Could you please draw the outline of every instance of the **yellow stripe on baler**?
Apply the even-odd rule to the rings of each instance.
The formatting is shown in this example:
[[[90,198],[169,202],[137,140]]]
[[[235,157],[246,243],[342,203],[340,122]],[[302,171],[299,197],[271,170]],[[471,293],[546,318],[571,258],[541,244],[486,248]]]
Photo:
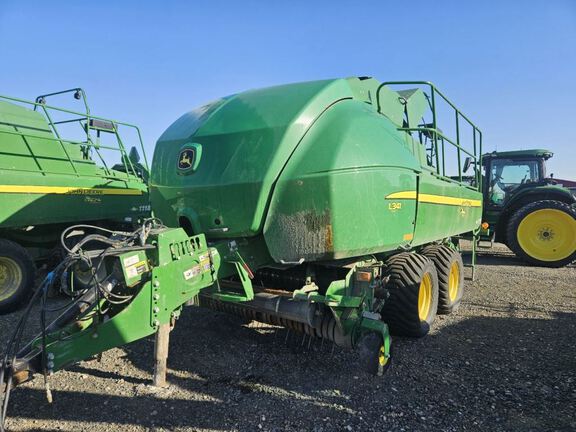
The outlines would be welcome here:
[[[400,192],[396,192],[386,196],[386,199],[416,199],[417,197],[417,192],[415,191],[404,191]]]
[[[54,186],[4,185],[0,185],[0,193],[16,193],[39,194],[58,194],[81,195],[141,195],[144,193],[138,189],[106,188],[94,188],[76,187]]]
[[[418,202],[448,205],[455,206],[460,206],[481,207],[482,204],[480,200],[476,200],[472,199],[430,194],[417,194],[417,191],[402,191],[390,194],[386,196],[386,199],[411,199],[418,200]]]

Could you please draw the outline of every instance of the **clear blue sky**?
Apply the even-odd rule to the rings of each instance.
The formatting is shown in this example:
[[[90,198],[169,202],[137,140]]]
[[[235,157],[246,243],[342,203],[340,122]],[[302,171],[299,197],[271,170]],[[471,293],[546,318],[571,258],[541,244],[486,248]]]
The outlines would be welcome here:
[[[546,147],[557,153],[550,166],[557,177],[576,178],[576,21],[576,0],[442,1],[226,1],[66,1],[34,1],[0,0],[0,93],[31,98],[40,93],[78,86],[86,89],[93,113],[141,125],[150,157],[155,142],[164,129],[181,114],[208,100],[250,88],[322,78],[368,75],[384,80],[421,79],[434,81],[485,132],[485,150]]]

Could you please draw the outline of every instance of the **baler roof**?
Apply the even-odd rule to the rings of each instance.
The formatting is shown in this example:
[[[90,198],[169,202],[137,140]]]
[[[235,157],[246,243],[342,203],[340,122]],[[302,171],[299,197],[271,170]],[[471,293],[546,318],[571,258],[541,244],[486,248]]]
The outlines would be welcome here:
[[[380,123],[375,135],[381,134],[404,147],[407,133],[398,129],[406,126],[417,127],[429,105],[422,90],[397,92],[375,79],[353,77],[296,83],[246,91],[219,99],[187,113],[174,122],[159,139],[156,146],[150,180],[152,194],[163,194],[163,201],[172,203],[161,218],[166,222],[175,223],[182,217],[195,222],[194,232],[210,232],[212,237],[256,236],[262,230],[267,209],[276,184],[292,155],[323,116],[340,106],[352,103],[358,108],[353,112],[365,119],[376,117]],[[338,123],[342,126],[341,134],[347,135],[346,125],[352,120],[343,113]],[[326,149],[326,158],[332,159],[334,146]],[[334,136],[326,139],[334,143],[343,137]]]

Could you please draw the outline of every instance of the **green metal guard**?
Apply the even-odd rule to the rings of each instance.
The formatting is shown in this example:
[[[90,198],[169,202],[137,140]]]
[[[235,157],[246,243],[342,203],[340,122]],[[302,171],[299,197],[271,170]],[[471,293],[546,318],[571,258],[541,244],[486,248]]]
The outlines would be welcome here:
[[[429,81],[389,81],[381,83],[381,87],[392,86],[415,85],[428,87],[430,95],[424,93],[428,100],[432,117],[431,127],[425,123],[422,127],[403,127],[398,129],[409,133],[418,132],[421,144],[426,145],[422,140],[422,136],[430,136],[432,140],[432,153],[436,159],[436,174],[443,179],[451,182],[456,181],[465,186],[482,192],[482,176],[481,172],[482,162],[482,131],[441,92]],[[454,112],[456,136],[455,140],[448,137],[438,128],[436,95],[446,102]],[[457,178],[446,176],[445,154],[445,141],[457,149],[458,168]],[[472,185],[463,181],[461,158],[462,152],[470,157],[474,166],[474,184]],[[460,119],[464,120],[472,129],[472,152],[461,145]],[[471,260],[472,280],[475,280],[476,254],[476,246],[479,230],[472,232],[472,256]],[[442,157],[441,165],[439,157],[440,153]],[[441,149],[439,153],[439,140]]]
[[[437,174],[446,180],[453,181],[454,179],[446,175],[444,156],[444,141],[446,141],[457,149],[458,161],[458,181],[463,184],[462,177],[461,152],[471,157],[475,164],[475,189],[481,192],[482,188],[481,166],[482,162],[482,131],[465,115],[442,93],[431,83],[427,81],[389,81],[383,82],[381,86],[415,85],[426,86],[430,89],[430,95],[425,94],[428,99],[432,116],[432,127],[425,126],[423,127],[404,127],[398,129],[407,132],[417,132],[420,134],[429,134],[432,138],[432,143],[434,147],[434,153],[436,156],[436,166]],[[455,115],[456,135],[456,140],[446,137],[438,127],[437,122],[436,95],[440,96],[453,110]],[[473,134],[473,150],[469,151],[461,146],[460,125],[460,118],[464,120],[472,128]],[[438,146],[439,138],[442,146],[442,172],[440,169]]]
[[[81,88],[76,88],[38,96],[34,102],[18,98],[0,95],[0,101],[16,102],[30,107],[35,111],[41,110],[54,135],[53,137],[15,130],[0,130],[0,134],[7,134],[20,136],[25,140],[32,138],[55,141],[59,143],[75,175],[79,177],[87,176],[81,172],[66,148],[65,144],[84,146],[94,149],[107,174],[112,177],[119,177],[116,173],[110,170],[99,149],[105,149],[119,152],[123,163],[126,167],[126,178],[131,174],[137,176],[137,172],[129,157],[118,127],[123,126],[132,130],[139,141],[137,145],[144,158],[144,166],[148,171],[148,163],[142,140],[141,132],[136,125],[91,115],[85,93]],[[64,94],[73,92],[76,99],[82,99],[85,107],[85,112],[79,112],[52,106],[46,104],[46,97]],[[86,135],[86,142],[64,139],[59,130],[58,125],[76,123],[80,124]],[[101,130],[89,126],[95,120],[112,125],[111,130],[106,131],[114,134],[116,141],[116,146],[98,144]],[[57,121],[53,119],[53,113],[73,114],[75,118]],[[44,170],[39,166],[40,171],[47,174],[66,174],[65,172]],[[14,167],[14,171],[37,172],[36,170],[28,170]],[[96,129],[96,145],[92,133]]]

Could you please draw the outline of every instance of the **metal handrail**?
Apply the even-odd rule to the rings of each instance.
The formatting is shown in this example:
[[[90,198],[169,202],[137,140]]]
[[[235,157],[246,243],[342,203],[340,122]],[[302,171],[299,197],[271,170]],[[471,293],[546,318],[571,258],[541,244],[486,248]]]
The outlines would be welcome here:
[[[36,97],[35,103],[42,104],[44,103],[46,97],[64,94],[68,93],[75,92],[75,99],[77,94],[81,95],[84,105],[86,109],[86,114],[89,115],[90,111],[85,92],[82,88],[75,88],[51,93],[40,95]],[[37,108],[35,106],[34,110]]]
[[[56,141],[63,143],[74,145],[79,145],[83,146],[88,144],[85,142],[75,141],[63,139],[59,139],[51,136],[46,136],[27,134],[17,131],[0,130],[0,134],[5,134],[21,136],[25,139],[28,138],[36,138],[45,140]],[[63,171],[58,172],[56,171],[47,171],[39,167],[40,172],[48,174],[71,174]],[[95,150],[99,148],[121,152],[120,149],[116,147],[112,147],[104,145],[99,145]],[[114,175],[107,167],[103,160],[104,167],[109,177],[118,178],[119,176]],[[37,172],[37,170],[29,170],[10,168],[10,171]],[[75,170],[74,174],[80,177],[92,177],[91,175],[79,173]],[[80,161],[70,158],[73,162],[77,163]],[[130,167],[134,170],[133,166],[130,161]],[[55,158],[47,158],[51,160]],[[90,162],[94,162],[91,159]],[[42,159],[47,159],[43,157]]]
[[[482,178],[481,174],[482,158],[482,131],[464,114],[432,83],[428,81],[389,81],[381,83],[381,87],[393,85],[409,85],[428,86],[430,89],[430,96],[424,93],[428,99],[432,116],[432,127],[402,128],[397,129],[410,133],[411,132],[428,133],[432,138],[436,159],[436,168],[437,174],[447,179],[445,167],[445,155],[444,142],[447,141],[457,149],[458,167],[458,177],[461,184],[462,180],[461,151],[471,157],[475,164],[475,173],[476,183],[478,191],[482,192]],[[455,140],[451,139],[446,136],[438,129],[436,107],[436,94],[440,97],[454,110],[455,116],[456,136]],[[460,137],[460,119],[462,119],[472,128],[473,136],[473,148],[472,152],[462,147]],[[440,173],[440,167],[438,143],[439,137],[442,144],[442,173]]]
[[[85,176],[77,171],[74,160],[70,156],[63,143],[77,145],[87,146],[94,148],[108,175],[114,177],[108,168],[104,159],[101,155],[98,149],[106,149],[120,152],[123,163],[127,166],[126,174],[129,178],[129,170],[137,177],[137,172],[134,166],[130,160],[123,142],[120,136],[117,126],[122,126],[130,128],[136,132],[144,162],[144,166],[148,170],[149,168],[140,130],[137,126],[132,124],[91,115],[84,91],[80,88],[76,88],[38,96],[35,102],[15,97],[0,95],[0,100],[10,101],[33,106],[35,111],[39,108],[41,108],[47,121],[55,136],[51,137],[27,133],[16,130],[12,131],[4,130],[0,130],[0,133],[6,133],[20,136],[25,140],[28,138],[34,138],[50,140],[59,142],[66,156],[74,171],[75,176]],[[118,147],[107,146],[93,143],[89,125],[91,119],[99,120],[109,122],[114,125],[114,133]],[[81,94],[86,110],[84,113],[49,105],[45,103],[45,98],[49,96],[57,95],[75,91]],[[85,128],[87,138],[85,142],[68,140],[61,137],[56,125],[77,122]],[[71,120],[55,121],[54,122],[48,110],[69,114],[79,117]],[[43,170],[39,166],[41,172],[48,172]],[[81,123],[85,121],[84,125]]]

